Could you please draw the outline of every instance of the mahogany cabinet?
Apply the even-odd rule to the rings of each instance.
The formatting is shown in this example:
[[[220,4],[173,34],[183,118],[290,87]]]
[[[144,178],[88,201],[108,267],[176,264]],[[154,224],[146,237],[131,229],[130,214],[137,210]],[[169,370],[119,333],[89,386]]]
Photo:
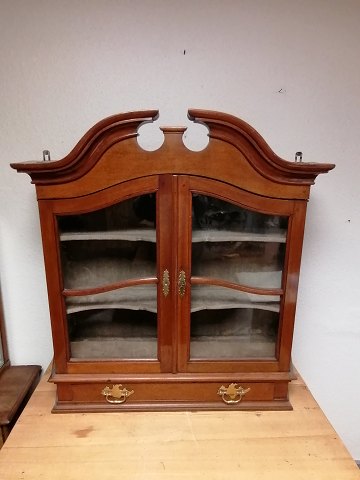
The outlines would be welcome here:
[[[209,144],[203,151],[191,151],[182,143],[185,128],[163,128],[164,142],[157,151],[144,151],[137,142],[138,126],[157,117],[158,111],[144,111],[115,115],[96,124],[63,160],[11,164],[17,171],[28,173],[36,187],[40,216],[54,347],[54,365],[51,379],[57,386],[56,412],[77,411],[199,409],[289,409],[288,383],[291,379],[290,361],[305,215],[310,188],[318,174],[328,172],[334,165],[284,161],[275,155],[259,134],[243,121],[230,115],[211,111],[189,110],[189,119],[206,125],[209,131]]]

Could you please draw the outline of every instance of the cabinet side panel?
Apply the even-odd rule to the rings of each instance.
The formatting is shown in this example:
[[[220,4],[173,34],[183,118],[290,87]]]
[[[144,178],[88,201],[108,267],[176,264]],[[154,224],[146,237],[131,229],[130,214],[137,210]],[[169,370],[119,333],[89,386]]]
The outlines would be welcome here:
[[[47,285],[52,331],[54,351],[54,359],[55,369],[57,373],[66,373],[66,360],[69,356],[68,346],[66,339],[68,339],[66,322],[64,320],[66,316],[62,293],[63,288],[61,274],[61,265],[59,256],[58,237],[58,232],[54,210],[54,202],[50,201],[38,201],[39,209],[43,248]]]
[[[297,297],[300,269],[302,250],[307,204],[305,201],[294,202],[294,213],[290,218],[290,222],[288,231],[287,248],[287,256],[285,269],[284,286],[285,293],[283,300],[283,309],[282,322],[280,328],[281,334],[279,340],[279,366],[281,371],[288,371],[290,367],[291,351],[295,318]]]

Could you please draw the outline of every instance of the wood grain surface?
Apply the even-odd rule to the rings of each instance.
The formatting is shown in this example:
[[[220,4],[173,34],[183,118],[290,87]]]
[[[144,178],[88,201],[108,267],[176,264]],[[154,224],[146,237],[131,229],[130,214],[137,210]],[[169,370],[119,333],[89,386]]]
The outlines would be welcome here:
[[[294,480],[353,480],[360,479],[360,473],[346,449],[306,387],[299,379],[290,383],[290,400],[295,410],[278,412],[152,412],[87,414],[51,414],[55,393],[55,386],[48,383],[46,373],[0,453],[0,478],[4,480],[23,480],[46,479],[52,480],[99,479],[155,480],[160,479],[193,479],[222,480],[227,478]]]

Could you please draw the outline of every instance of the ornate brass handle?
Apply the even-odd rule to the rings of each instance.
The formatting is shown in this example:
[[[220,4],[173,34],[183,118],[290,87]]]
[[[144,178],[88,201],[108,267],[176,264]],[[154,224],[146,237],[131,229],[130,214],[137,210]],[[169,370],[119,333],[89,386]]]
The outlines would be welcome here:
[[[162,284],[162,289],[164,297],[167,297],[169,293],[170,289],[170,283],[169,272],[166,268],[163,273]]]
[[[178,290],[180,297],[183,297],[185,295],[186,283],[186,275],[184,270],[182,270],[179,272],[178,283]]]
[[[221,396],[223,401],[227,404],[235,404],[239,403],[242,399],[244,395],[250,391],[250,388],[245,389],[242,387],[234,383],[231,383],[228,387],[222,386],[218,390],[217,394]]]
[[[104,395],[107,402],[113,404],[121,404],[125,402],[129,396],[133,394],[135,392],[132,390],[130,391],[125,388],[120,388],[123,386],[120,384],[116,384],[111,387],[107,386],[102,390],[101,394]]]

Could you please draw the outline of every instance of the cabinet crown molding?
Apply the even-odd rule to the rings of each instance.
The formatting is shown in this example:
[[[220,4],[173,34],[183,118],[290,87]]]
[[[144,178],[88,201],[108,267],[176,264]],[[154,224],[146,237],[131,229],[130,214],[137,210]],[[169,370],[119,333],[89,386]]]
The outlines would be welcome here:
[[[157,161],[161,163],[161,154],[168,155],[169,148],[173,149],[175,141],[177,146],[184,149],[184,155],[192,156],[200,162],[207,161],[207,157],[212,154],[212,144],[218,142],[231,145],[243,154],[250,166],[266,179],[282,184],[312,185],[319,174],[325,173],[334,168],[335,164],[325,163],[294,162],[285,160],[276,155],[259,133],[252,127],[241,119],[229,114],[209,110],[195,109],[189,109],[188,118],[196,123],[204,124],[208,128],[210,140],[208,147],[199,152],[189,151],[182,141],[182,136],[186,129],[185,127],[160,127],[165,137],[164,142],[160,148],[153,152],[145,151],[136,143],[133,148],[143,155],[157,157]],[[159,115],[158,109],[117,114],[106,118],[98,122],[85,134],[68,155],[61,159],[49,161],[35,161],[16,163],[11,163],[11,167],[19,172],[26,173],[31,177],[33,183],[39,185],[52,185],[72,181],[83,176],[92,169],[108,149],[118,143],[138,136],[138,128],[145,123],[150,123],[157,119]],[[180,170],[176,173],[189,173]]]

